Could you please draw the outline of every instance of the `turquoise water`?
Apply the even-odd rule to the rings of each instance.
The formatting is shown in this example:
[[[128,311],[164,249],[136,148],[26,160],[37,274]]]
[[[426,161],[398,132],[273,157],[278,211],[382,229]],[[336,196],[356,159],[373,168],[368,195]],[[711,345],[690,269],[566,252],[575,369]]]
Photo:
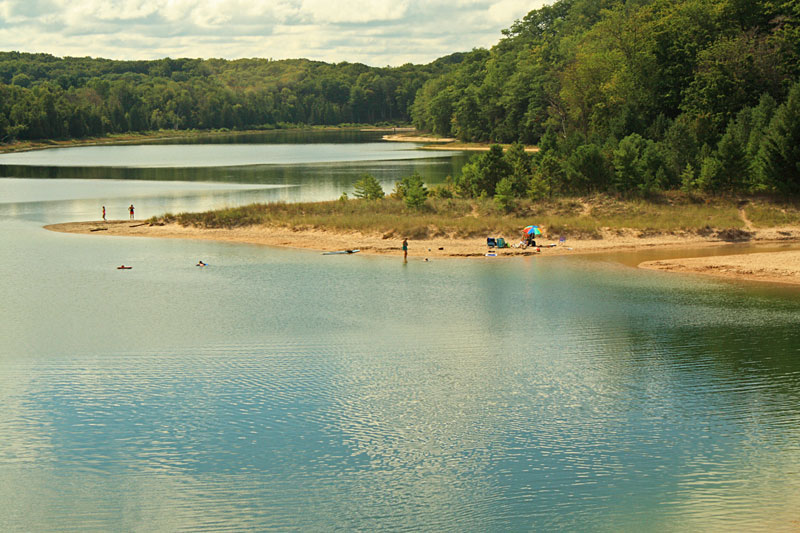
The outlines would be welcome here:
[[[324,171],[297,183],[127,179],[13,178],[0,180],[0,477],[0,530],[279,530],[388,529],[472,531],[518,530],[793,530],[800,526],[800,292],[788,287],[723,282],[635,270],[623,256],[418,261],[366,256],[323,256],[314,252],[220,243],[56,234],[40,228],[45,223],[98,218],[101,202],[120,210],[134,200],[141,215],[244,203],[255,198],[335,198],[350,177],[331,178]],[[121,262],[135,267],[127,272],[114,269]],[[211,265],[203,270],[193,266],[200,258]]]

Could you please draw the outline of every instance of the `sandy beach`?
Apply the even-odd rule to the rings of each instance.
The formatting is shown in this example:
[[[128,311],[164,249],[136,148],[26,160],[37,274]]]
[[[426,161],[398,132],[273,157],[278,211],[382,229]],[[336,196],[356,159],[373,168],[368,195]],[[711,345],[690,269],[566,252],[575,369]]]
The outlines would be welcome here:
[[[433,143],[451,143],[457,140],[454,138],[450,138],[427,136],[419,134],[405,134],[401,133],[399,134],[388,134],[382,136],[382,140],[386,141],[401,142],[410,142]]]
[[[177,224],[153,225],[145,222],[123,221],[66,223],[44,226],[47,230],[78,234],[190,239],[201,239],[315,250],[320,252],[358,249],[362,254],[385,255],[402,255],[402,235],[366,235],[359,233],[339,233],[315,229],[294,230],[290,228],[267,226],[252,226],[230,229],[205,229]],[[728,244],[718,238],[701,236],[689,233],[643,236],[639,232],[620,230],[606,230],[600,239],[568,239],[562,243],[548,239],[537,240],[538,248],[517,248],[491,249],[500,257],[531,256],[555,256],[624,251],[635,251],[665,249],[693,249],[717,246],[723,254]],[[652,261],[640,264],[641,268],[719,276],[729,278],[800,284],[800,250]],[[466,239],[442,237],[409,241],[409,259],[484,257],[488,251],[485,238]],[[749,242],[754,244],[789,243],[800,243],[800,228],[774,228],[767,230],[757,230]]]
[[[491,147],[491,143],[478,143],[460,142],[454,138],[436,137],[417,134],[412,133],[408,134],[401,133],[383,135],[382,140],[396,142],[405,142],[428,143],[420,148],[424,150],[459,151],[488,152]],[[529,153],[533,153],[538,151],[538,147],[532,146],[526,146],[525,151]],[[508,144],[503,147],[508,149]]]
[[[781,252],[757,253],[723,256],[706,257],[653,261],[643,262],[639,267],[648,269],[696,274],[700,274],[732,279],[745,279],[755,281],[800,284],[800,251],[783,251]]]

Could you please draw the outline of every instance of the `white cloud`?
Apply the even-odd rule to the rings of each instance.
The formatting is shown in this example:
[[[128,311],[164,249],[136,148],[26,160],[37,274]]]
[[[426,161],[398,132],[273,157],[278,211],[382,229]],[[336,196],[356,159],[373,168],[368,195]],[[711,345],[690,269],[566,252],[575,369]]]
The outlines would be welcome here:
[[[501,38],[500,32],[529,11],[542,6],[546,0],[316,0],[57,0],[0,0],[0,49],[122,59],[172,57],[239,57],[306,58],[335,62],[341,61],[362,62],[373,65],[397,65],[408,62],[427,62],[453,52],[491,46]]]
[[[514,20],[507,20],[508,13],[516,13],[515,19],[519,19],[530,11],[531,2],[524,0],[501,0],[493,3],[488,10],[488,16],[491,21],[497,24],[501,24],[505,27],[509,27]]]
[[[302,0],[300,11],[316,22],[322,24],[351,23],[363,23],[377,22],[401,19],[406,14],[409,2],[403,1],[386,2],[371,0],[351,0],[343,4],[327,0]]]

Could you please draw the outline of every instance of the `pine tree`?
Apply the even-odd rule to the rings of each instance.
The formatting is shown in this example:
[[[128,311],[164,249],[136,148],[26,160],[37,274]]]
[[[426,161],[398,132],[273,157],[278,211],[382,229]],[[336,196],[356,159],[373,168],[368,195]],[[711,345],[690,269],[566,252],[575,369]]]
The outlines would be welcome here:
[[[354,196],[357,198],[361,198],[369,200],[375,200],[384,198],[385,194],[379,182],[371,174],[364,174],[361,179],[354,184]]]
[[[791,89],[787,102],[778,108],[760,148],[759,155],[760,172],[764,180],[778,190],[786,193],[795,194],[800,193],[800,82]]]

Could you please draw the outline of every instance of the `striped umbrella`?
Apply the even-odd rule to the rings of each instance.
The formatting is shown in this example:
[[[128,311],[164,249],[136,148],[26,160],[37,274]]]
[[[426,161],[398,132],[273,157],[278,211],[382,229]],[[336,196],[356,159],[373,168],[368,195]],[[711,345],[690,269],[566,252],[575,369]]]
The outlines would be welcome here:
[[[531,226],[527,226],[523,229],[523,233],[527,235],[541,235],[541,231],[537,225],[529,225]]]

